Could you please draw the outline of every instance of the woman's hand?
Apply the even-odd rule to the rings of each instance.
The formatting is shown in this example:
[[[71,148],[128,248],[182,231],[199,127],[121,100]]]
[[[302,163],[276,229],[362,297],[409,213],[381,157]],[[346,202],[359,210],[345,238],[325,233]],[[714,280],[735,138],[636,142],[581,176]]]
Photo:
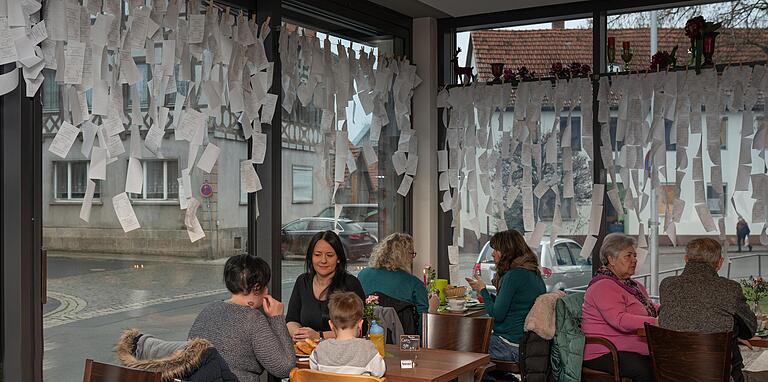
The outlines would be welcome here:
[[[284,309],[284,304],[278,301],[268,294],[263,297],[263,302],[262,304],[265,315],[272,317],[283,315]]]
[[[431,313],[437,313],[439,308],[440,300],[439,295],[436,293],[431,293],[429,297],[429,307],[428,312]]]
[[[308,338],[318,340],[316,339],[320,339],[319,333],[313,329],[308,327],[300,327],[293,336],[293,341],[302,341]]]
[[[466,278],[464,279],[468,282],[470,287],[478,293],[480,293],[481,290],[486,288],[486,285],[481,279],[477,278]]]

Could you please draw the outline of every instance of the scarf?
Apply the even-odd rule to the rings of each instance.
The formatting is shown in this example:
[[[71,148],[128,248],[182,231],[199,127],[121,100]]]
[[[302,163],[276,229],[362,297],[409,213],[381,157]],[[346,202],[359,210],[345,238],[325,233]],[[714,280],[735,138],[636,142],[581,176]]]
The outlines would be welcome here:
[[[538,264],[538,260],[535,254],[531,253],[528,253],[513,260],[510,265],[510,270],[516,268],[522,268],[534,272],[537,276],[541,276],[541,271]],[[492,281],[492,285],[499,289],[500,280],[503,275],[504,274],[496,273]]]
[[[630,279],[623,280],[618,278],[607,266],[601,266],[597,271],[596,275],[593,277],[588,286],[589,287],[598,281],[605,279],[612,280],[626,291],[633,295],[645,308],[650,317],[657,317],[658,313],[656,308],[644,292],[644,288],[634,280]]]

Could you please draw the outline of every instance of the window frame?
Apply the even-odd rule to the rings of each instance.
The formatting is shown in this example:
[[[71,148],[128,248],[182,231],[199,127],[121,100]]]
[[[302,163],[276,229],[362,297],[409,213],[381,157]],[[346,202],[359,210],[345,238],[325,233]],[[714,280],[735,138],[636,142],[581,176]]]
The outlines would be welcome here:
[[[313,180],[314,166],[293,164],[291,170],[291,186],[292,204],[310,204],[314,203],[314,184]],[[309,200],[297,200],[296,195],[296,175],[297,171],[302,172],[309,172],[310,179],[309,184]]]
[[[53,188],[52,186],[53,197],[51,200],[51,204],[59,204],[73,202],[80,202],[84,200],[84,198],[72,198],[72,164],[75,163],[79,164],[84,163],[86,167],[86,183],[88,179],[88,173],[90,165],[90,162],[86,160],[51,160],[52,168],[52,173]],[[59,198],[58,182],[59,176],[59,165],[64,163],[67,163],[67,175],[66,173],[67,183],[66,187],[67,191],[67,198]],[[94,193],[93,203],[101,203],[101,193],[99,181],[96,181],[96,186],[97,188]]]
[[[177,190],[176,198],[170,198],[169,195],[168,163],[171,162],[176,162],[178,170],[178,159],[174,158],[165,158],[161,159],[153,159],[141,160],[143,181],[142,184],[142,193],[138,194],[130,193],[129,196],[132,201],[142,203],[160,203],[173,202],[174,204],[178,203],[179,199]],[[148,175],[147,166],[149,162],[159,162],[163,163],[163,198],[148,198],[147,193]]]

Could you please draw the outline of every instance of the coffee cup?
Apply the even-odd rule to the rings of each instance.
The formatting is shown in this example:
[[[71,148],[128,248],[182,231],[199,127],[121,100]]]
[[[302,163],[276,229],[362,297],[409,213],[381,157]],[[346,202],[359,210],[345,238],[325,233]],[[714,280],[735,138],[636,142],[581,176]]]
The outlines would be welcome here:
[[[449,310],[458,311],[460,311],[464,309],[465,305],[465,300],[463,299],[448,299],[447,301]]]

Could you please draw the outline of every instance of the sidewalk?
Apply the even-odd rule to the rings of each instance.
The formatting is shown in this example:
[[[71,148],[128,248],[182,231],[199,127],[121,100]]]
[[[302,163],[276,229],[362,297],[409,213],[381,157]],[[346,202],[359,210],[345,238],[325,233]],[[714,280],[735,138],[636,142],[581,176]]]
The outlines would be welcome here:
[[[48,251],[48,257],[81,259],[104,260],[118,260],[125,261],[148,262],[170,263],[183,264],[208,265],[215,265],[220,266],[226,263],[228,257],[219,258],[211,260],[207,259],[192,257],[163,256],[145,255],[136,254],[132,255],[109,253],[86,253],[76,252],[54,251]]]

